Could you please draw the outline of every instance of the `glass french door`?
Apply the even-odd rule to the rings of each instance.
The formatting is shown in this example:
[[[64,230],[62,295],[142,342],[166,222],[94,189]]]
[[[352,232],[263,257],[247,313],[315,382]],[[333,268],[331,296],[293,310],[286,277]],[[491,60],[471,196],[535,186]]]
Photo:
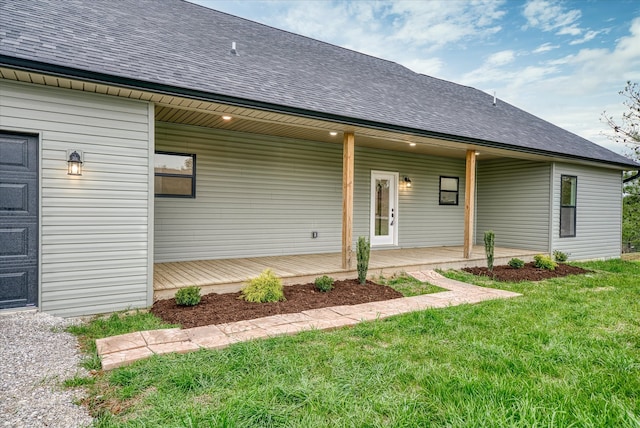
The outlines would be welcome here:
[[[397,197],[398,173],[393,172],[371,171],[371,184],[370,241],[372,246],[379,245],[397,245],[397,226],[398,222]]]

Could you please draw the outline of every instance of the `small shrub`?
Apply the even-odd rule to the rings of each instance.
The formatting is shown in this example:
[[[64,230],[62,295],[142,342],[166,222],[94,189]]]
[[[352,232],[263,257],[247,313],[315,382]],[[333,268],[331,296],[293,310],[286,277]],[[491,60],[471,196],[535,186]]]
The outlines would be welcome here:
[[[368,239],[362,236],[358,238],[357,253],[357,263],[358,277],[360,284],[364,285],[366,283],[366,279],[368,270],[368,266],[370,254],[370,243]]]
[[[511,258],[513,259],[509,260],[508,264],[511,268],[518,269],[523,268],[525,264],[526,263],[522,260],[518,258]]]
[[[200,288],[196,286],[190,286],[188,287],[182,288],[177,291],[175,296],[176,304],[180,306],[194,306],[201,302]]]
[[[489,271],[493,271],[494,253],[494,247],[495,235],[493,231],[489,230],[484,233],[484,238],[485,250],[487,261],[487,266]]]
[[[265,269],[258,277],[253,279],[248,282],[247,286],[242,289],[242,298],[249,302],[256,302],[261,303],[282,301],[286,300],[284,296],[283,287],[281,279],[275,275],[271,269]]]
[[[534,257],[534,265],[538,268],[549,270],[553,270],[557,267],[557,263],[553,261],[551,257],[544,255],[540,254],[535,256]]]
[[[335,280],[327,275],[323,275],[322,277],[317,277],[314,282],[316,289],[322,292],[327,292],[333,289],[334,284]]]
[[[556,262],[562,263],[567,261],[569,256],[569,254],[567,253],[565,253],[559,250],[554,250],[553,252],[553,256]]]

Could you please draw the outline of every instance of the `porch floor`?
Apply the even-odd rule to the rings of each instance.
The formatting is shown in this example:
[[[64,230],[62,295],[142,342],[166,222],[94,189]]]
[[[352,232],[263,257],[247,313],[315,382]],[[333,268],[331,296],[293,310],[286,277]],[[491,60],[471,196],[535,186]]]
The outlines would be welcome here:
[[[154,300],[173,297],[178,289],[194,285],[201,287],[203,294],[214,292],[218,293],[237,292],[251,278],[258,276],[264,269],[270,268],[283,279],[284,285],[311,282],[318,276],[329,275],[336,279],[355,278],[357,274],[354,255],[354,269],[341,269],[341,253],[325,253],[319,254],[277,256],[156,263],[154,267]],[[483,246],[474,246],[471,259],[464,259],[462,246],[401,249],[383,249],[371,251],[368,273],[370,277],[381,275],[389,276],[400,271],[416,271],[430,269],[452,269],[464,267],[487,265]],[[510,258],[517,257],[529,262],[540,251],[495,247],[495,265],[505,264]]]

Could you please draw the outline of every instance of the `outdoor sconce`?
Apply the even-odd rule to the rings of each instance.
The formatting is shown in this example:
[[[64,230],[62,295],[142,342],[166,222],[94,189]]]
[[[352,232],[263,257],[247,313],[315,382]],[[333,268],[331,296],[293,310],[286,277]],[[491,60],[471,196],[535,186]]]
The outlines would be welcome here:
[[[68,161],[67,159],[68,167],[68,175],[74,175],[78,176],[82,175],[82,154],[75,150],[68,152]]]
[[[407,188],[411,188],[412,187],[412,183],[411,179],[407,176],[405,176],[404,175],[403,180]]]

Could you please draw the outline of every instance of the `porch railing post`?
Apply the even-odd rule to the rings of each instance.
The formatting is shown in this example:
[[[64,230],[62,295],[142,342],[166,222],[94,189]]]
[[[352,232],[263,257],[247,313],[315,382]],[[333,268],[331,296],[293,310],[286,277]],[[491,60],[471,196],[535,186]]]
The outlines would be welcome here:
[[[342,269],[352,269],[353,218],[353,204],[354,182],[354,133],[344,133],[343,146],[343,170],[342,193],[343,198],[342,221]]]
[[[466,167],[465,190],[465,209],[464,232],[464,242],[463,257],[469,259],[472,255],[474,241],[473,237],[474,231],[475,208],[476,172],[476,150],[467,150],[466,155]]]

